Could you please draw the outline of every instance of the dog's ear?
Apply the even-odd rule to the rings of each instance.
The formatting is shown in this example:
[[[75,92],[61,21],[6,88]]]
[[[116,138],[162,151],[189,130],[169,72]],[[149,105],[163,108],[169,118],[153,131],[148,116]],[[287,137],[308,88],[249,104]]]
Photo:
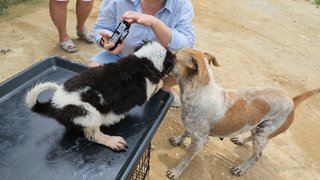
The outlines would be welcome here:
[[[210,77],[209,73],[210,71],[210,67],[207,65],[211,65],[209,64],[212,63],[216,66],[218,65],[216,59],[215,61],[215,57],[210,54],[206,53],[199,52],[197,53],[193,53],[193,55],[192,60],[195,68],[199,77],[200,77],[199,82],[203,84],[203,85],[207,85],[210,81]]]
[[[204,52],[206,53],[204,53],[210,65],[211,62],[213,65],[218,67],[219,66],[220,66],[215,57],[209,53]]]
[[[193,57],[193,60],[195,64],[195,67],[198,71],[199,76],[203,77],[207,76],[208,72],[206,68],[205,60],[201,58],[201,59],[197,57]]]
[[[188,60],[185,61],[185,65],[187,68],[188,69],[191,71],[194,71],[198,69],[197,62],[194,56],[190,55],[188,55],[186,59]]]

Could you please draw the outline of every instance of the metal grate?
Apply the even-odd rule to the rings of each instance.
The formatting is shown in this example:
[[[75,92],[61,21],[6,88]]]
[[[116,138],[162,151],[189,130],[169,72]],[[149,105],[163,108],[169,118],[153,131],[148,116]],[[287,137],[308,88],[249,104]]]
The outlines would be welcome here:
[[[131,180],[144,180],[147,176],[149,174],[150,166],[150,159],[151,143],[149,143],[148,147],[146,149],[143,153],[139,161],[135,171],[133,173]]]

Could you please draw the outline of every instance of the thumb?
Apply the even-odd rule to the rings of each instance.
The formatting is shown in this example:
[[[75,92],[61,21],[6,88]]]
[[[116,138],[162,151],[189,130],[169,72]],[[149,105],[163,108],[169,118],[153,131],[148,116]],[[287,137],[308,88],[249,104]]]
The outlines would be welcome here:
[[[105,38],[110,39],[111,38],[111,34],[110,36],[107,32],[102,32],[104,31],[100,32],[99,32],[101,36],[103,36]]]

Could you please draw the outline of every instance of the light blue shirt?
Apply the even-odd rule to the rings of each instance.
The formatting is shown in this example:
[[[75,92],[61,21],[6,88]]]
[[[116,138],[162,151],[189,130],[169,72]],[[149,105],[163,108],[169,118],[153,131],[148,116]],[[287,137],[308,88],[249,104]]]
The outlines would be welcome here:
[[[194,15],[193,7],[190,0],[165,0],[165,4],[163,8],[156,13],[155,16],[167,25],[172,31],[171,41],[167,47],[171,50],[175,50],[186,47],[193,47],[194,41],[194,34],[192,22],[192,19]],[[103,0],[100,11],[93,29],[94,33],[94,42],[99,46],[101,46],[99,42],[102,36],[98,32],[104,31],[111,35],[114,30],[121,20],[120,17],[127,11],[143,12],[142,11],[140,0]],[[137,24],[132,24],[129,30],[129,33],[124,41],[125,46],[121,53],[124,57],[125,56],[133,52],[134,48],[139,45],[144,41],[159,41],[151,29],[152,28]]]

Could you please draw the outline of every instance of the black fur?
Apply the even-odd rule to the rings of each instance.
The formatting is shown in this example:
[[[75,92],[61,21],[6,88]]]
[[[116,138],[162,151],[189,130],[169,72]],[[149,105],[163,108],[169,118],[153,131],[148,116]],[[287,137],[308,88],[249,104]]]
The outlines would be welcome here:
[[[175,55],[170,51],[167,51],[166,56],[166,60],[164,62],[164,68],[162,72],[163,75],[167,75],[168,74],[173,70],[174,66]]]

